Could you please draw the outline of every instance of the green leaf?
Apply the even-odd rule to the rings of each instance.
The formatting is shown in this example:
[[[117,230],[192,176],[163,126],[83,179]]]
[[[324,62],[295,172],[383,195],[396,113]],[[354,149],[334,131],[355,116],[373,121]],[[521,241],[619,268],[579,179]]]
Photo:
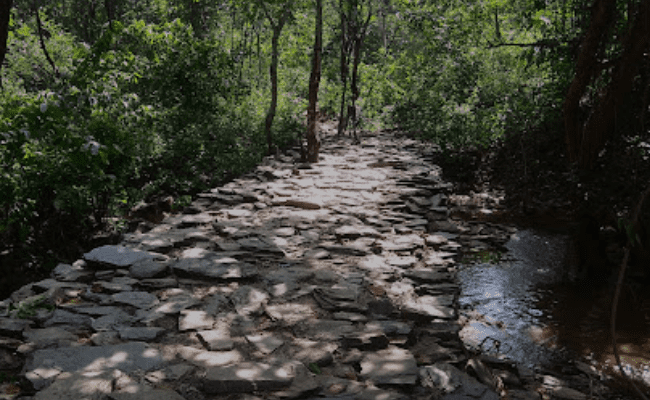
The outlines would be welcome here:
[[[309,369],[314,373],[318,375],[319,375],[322,373],[319,367],[316,363],[310,363],[309,365]]]

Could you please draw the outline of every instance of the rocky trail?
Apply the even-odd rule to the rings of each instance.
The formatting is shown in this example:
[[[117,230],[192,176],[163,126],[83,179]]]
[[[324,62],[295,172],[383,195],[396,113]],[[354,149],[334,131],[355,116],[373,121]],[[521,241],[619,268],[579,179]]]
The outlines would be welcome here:
[[[143,224],[119,245],[99,246],[71,265],[58,264],[51,278],[25,286],[0,303],[0,371],[15,371],[25,378],[21,385],[5,380],[0,399],[109,399],[113,400],[286,399],[394,400],[399,399],[587,399],[586,395],[553,376],[539,374],[501,358],[468,352],[460,340],[456,264],[467,252],[500,248],[515,228],[452,218],[452,208],[470,201],[476,210],[489,214],[500,206],[498,198],[488,196],[465,199],[455,198],[440,169],[428,160],[435,150],[419,141],[385,132],[364,136],[360,144],[328,134],[323,137],[320,163],[300,165],[297,151],[267,159],[254,171],[226,185],[201,194],[182,214],[168,215],[150,230]]]

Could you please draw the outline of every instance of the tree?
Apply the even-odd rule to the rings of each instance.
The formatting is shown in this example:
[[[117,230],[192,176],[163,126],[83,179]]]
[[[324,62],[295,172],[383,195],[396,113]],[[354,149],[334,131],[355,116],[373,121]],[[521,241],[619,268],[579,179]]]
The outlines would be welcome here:
[[[273,149],[273,143],[271,129],[276,112],[278,96],[278,81],[277,74],[279,54],[278,44],[281,33],[284,26],[291,14],[291,7],[294,0],[290,0],[282,4],[279,17],[274,18],[265,5],[265,0],[259,0],[259,3],[262,8],[267,19],[268,19],[273,31],[272,40],[272,48],[271,63],[269,71],[271,82],[271,103],[268,110],[265,122],[265,131],[267,139],[268,153],[272,155]]]
[[[372,14],[371,0],[368,0],[368,14],[365,23],[362,19],[364,0],[339,0],[341,28],[341,53],[340,57],[342,90],[338,131],[339,136],[346,129],[349,119],[352,118],[354,136],[356,137],[357,116],[356,111],[356,102],[360,96],[358,67],[360,62],[361,48],[366,35]],[[349,58],[352,58],[352,73],[351,77],[352,104],[348,107],[348,111],[345,115],[346,95],[348,78],[350,74]]]
[[[318,93],[321,75],[322,40],[323,20],[322,0],[316,0],[315,37],[312,59],[312,67],[309,84],[309,103],[307,117],[307,151],[306,158],[308,162],[318,162],[320,143],[316,125],[317,119],[317,115],[316,111],[318,99]]]
[[[0,72],[1,72],[7,50],[7,45],[8,33],[10,18],[10,14],[12,6],[12,0],[0,0]],[[0,90],[2,87],[2,80],[0,75]]]
[[[598,0],[594,5],[591,23],[583,41],[576,65],[576,72],[565,98],[563,113],[567,153],[570,161],[578,163],[581,168],[586,169],[593,167],[599,153],[604,147],[615,125],[617,115],[626,95],[630,92],[646,51],[650,45],[650,4],[644,1],[639,4],[634,17],[628,20],[629,27],[622,41],[622,49],[618,58],[613,62],[606,62],[600,59],[609,29],[616,20],[616,0]],[[609,69],[612,72],[608,74],[609,80],[596,97],[595,105],[585,118],[580,118],[580,101],[590,94],[590,86],[594,86],[600,76]]]
[[[43,29],[40,17],[40,7],[37,1],[34,1],[33,6],[33,11],[35,15],[36,19],[39,38],[41,48],[48,62],[51,66],[55,75],[59,75],[57,68],[48,51],[46,46],[43,33]]]

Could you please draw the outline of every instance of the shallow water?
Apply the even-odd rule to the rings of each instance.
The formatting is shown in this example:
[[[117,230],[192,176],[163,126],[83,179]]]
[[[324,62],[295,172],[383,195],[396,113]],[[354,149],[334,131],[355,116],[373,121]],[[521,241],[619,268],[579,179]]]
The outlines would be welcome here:
[[[568,236],[529,230],[522,230],[513,235],[507,246],[508,252],[499,264],[478,264],[461,266],[458,275],[461,291],[459,302],[461,313],[469,317],[470,322],[461,332],[461,336],[468,348],[480,348],[484,353],[501,354],[529,368],[548,366],[568,360],[579,358],[601,369],[615,365],[609,330],[612,288],[593,290],[577,284],[568,284],[563,281],[567,267],[564,263],[568,240]],[[648,319],[650,300],[650,293],[645,289],[626,284],[622,291],[617,321],[617,347],[626,370],[650,383],[650,325]]]
[[[537,305],[548,290],[540,287],[561,282],[566,249],[567,237],[525,230],[515,233],[507,244],[508,252],[505,259],[497,264],[475,264],[461,267],[458,276],[461,285],[460,308],[477,311],[479,320],[472,321],[461,333],[466,343],[475,348],[482,344],[482,351],[495,352],[499,343],[499,352],[524,365],[531,366],[545,364],[556,359],[560,355],[548,344],[553,344],[553,336],[547,337],[548,310],[539,309]]]

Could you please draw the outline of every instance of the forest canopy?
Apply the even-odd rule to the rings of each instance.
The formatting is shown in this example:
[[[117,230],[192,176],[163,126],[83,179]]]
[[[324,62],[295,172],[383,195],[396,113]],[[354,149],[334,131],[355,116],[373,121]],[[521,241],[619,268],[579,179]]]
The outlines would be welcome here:
[[[644,0],[514,0],[456,1],[410,0],[89,0],[0,0],[0,252],[33,249],[37,244],[59,249],[50,259],[71,258],[76,249],[55,244],[77,242],[79,233],[111,223],[116,230],[125,227],[122,217],[135,203],[168,193],[186,203],[191,196],[247,171],[267,155],[303,140],[317,115],[336,119],[341,134],[397,128],[437,145],[444,151],[465,148],[487,148],[501,141],[561,130],[562,140],[556,143],[567,163],[584,170],[592,169],[612,138],[622,137],[639,145],[639,157],[647,157],[646,141],[650,68],[650,5]],[[46,260],[37,260],[38,265],[53,266]]]

